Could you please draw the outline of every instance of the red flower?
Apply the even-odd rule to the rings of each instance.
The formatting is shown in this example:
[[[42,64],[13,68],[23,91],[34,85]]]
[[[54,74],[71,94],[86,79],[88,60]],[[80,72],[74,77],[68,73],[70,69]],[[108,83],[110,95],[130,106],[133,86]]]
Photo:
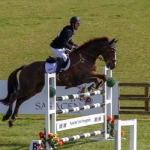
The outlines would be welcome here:
[[[44,147],[44,144],[41,144],[41,147]]]
[[[39,133],[40,139],[44,137],[44,133],[41,132]]]
[[[114,123],[114,122],[113,118],[111,122]]]
[[[114,121],[109,115],[107,118],[110,122],[111,120],[111,123],[114,123]]]
[[[60,141],[62,142],[62,146],[63,145],[66,143],[64,141]]]
[[[37,143],[37,147],[40,147],[40,144]]]
[[[109,115],[108,117],[108,120],[111,121],[112,121],[112,119]]]
[[[53,134],[51,133],[47,135],[49,136],[47,137],[52,138],[53,136]]]

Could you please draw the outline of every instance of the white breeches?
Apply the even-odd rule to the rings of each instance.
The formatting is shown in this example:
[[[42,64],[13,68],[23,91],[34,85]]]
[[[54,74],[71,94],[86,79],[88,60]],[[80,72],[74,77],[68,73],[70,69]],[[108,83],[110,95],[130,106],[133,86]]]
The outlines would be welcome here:
[[[65,51],[68,49],[62,48],[64,49],[59,49],[58,47],[58,49],[50,47],[50,50],[59,57],[62,58],[63,58],[63,59],[66,63],[67,59],[67,54],[66,56]]]

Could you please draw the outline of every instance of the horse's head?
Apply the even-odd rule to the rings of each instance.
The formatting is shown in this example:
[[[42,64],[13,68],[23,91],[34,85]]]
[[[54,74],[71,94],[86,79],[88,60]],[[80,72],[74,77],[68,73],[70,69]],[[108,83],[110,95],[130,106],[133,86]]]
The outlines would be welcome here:
[[[109,67],[111,70],[115,68],[116,66],[116,53],[117,47],[116,49],[115,44],[118,40],[113,39],[113,40],[110,41],[108,38],[109,37],[100,37],[102,38],[97,38],[91,39],[82,45],[78,48],[78,52],[82,53],[80,55],[80,58],[81,60],[83,55],[81,55],[83,53],[85,55],[84,58],[88,64],[92,64],[95,63],[95,62],[99,55],[100,55],[104,58],[99,60],[104,60],[108,69]]]
[[[108,44],[107,44],[105,52],[103,53],[103,57],[107,67],[108,68],[112,69],[111,70],[115,68],[116,66],[116,52],[117,48],[115,47],[115,43],[119,40],[112,39],[114,40],[108,41]]]

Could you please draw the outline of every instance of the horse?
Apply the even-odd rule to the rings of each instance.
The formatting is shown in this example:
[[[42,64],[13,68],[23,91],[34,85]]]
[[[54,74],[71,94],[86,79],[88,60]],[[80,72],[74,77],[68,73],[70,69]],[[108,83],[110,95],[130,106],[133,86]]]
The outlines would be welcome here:
[[[96,73],[96,59],[101,55],[103,60],[106,64],[106,67],[110,68],[111,70],[115,68],[116,66],[116,52],[117,48],[116,48],[115,44],[118,40],[113,39],[111,40],[110,41],[108,37],[104,36],[105,37],[100,37],[91,39],[79,46],[77,50],[72,51],[69,55],[70,61],[70,67],[65,71],[60,72],[59,76],[59,80],[56,81],[56,85],[59,86],[66,86],[65,89],[69,88],[81,85],[81,84],[94,82],[95,89],[98,89],[101,84],[104,84],[107,80],[107,76],[103,74],[100,74]],[[5,115],[3,116],[2,121],[6,121],[7,120],[11,117],[11,118],[8,122],[9,127],[12,127],[18,115],[18,111],[21,104],[25,101],[29,99],[38,93],[41,92],[44,86],[45,82],[44,78],[45,76],[45,65],[46,61],[37,61],[31,63],[27,65],[24,65],[18,68],[11,73],[8,78],[7,85],[8,94],[7,94],[6,98],[2,99],[0,99],[0,103],[9,106],[7,111]],[[13,104],[16,99],[16,103],[15,107],[14,112],[12,111],[13,107]],[[17,73],[20,71],[19,78],[17,81]],[[18,82],[19,79],[19,84]]]

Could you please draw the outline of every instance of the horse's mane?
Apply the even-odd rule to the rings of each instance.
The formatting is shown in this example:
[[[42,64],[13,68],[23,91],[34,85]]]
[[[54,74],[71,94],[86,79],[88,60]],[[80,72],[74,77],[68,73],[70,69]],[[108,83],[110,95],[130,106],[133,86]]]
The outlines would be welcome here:
[[[85,42],[80,46],[78,47],[80,48],[84,48],[88,46],[90,45],[88,44],[91,44],[97,41],[108,41],[109,40],[107,36],[103,36],[105,37],[100,37],[91,39],[86,42]]]

